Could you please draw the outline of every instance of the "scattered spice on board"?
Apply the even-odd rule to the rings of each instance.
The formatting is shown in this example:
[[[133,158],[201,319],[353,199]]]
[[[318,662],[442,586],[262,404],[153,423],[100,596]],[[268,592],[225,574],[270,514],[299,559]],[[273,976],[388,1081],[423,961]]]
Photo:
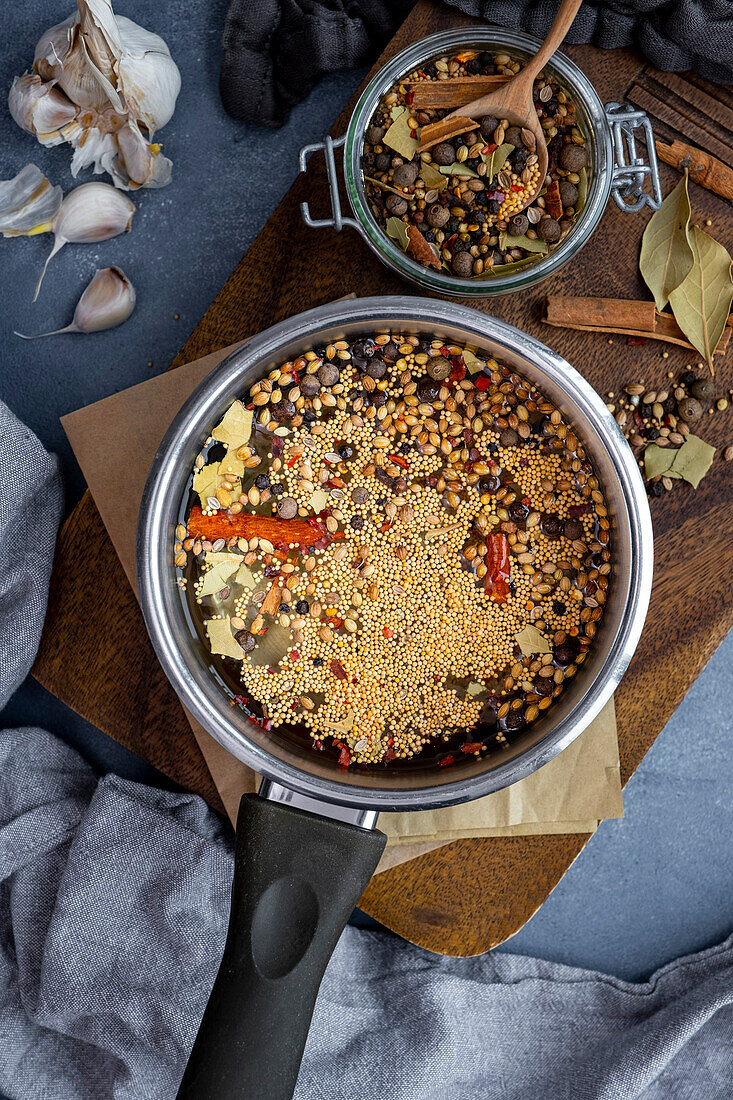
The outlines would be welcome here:
[[[484,353],[427,336],[383,332],[315,347],[273,369],[227,410],[197,456],[171,554],[195,629],[233,699],[262,728],[294,733],[343,767],[392,766],[418,755],[440,767],[456,766],[477,754],[503,751],[514,735],[546,711],[586,658],[604,610],[611,574],[611,534],[603,490],[577,433],[550,401],[526,379]]]
[[[571,98],[548,70],[534,82],[535,106],[548,144],[549,158],[548,179],[540,182],[535,134],[500,118],[445,117],[449,112],[519,72],[522,62],[506,53],[493,54],[468,48],[450,56],[438,56],[402,77],[382,96],[366,131],[362,162],[366,194],[373,215],[389,237],[420,264],[463,278],[491,278],[539,261],[569,235],[586,203],[590,170],[589,143]],[[525,198],[537,191],[537,197],[523,210]]]

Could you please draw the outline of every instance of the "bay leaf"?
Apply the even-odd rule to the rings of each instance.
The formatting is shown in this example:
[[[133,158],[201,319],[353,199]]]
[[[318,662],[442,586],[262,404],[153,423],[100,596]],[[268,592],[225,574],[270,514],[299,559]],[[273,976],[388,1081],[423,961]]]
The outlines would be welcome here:
[[[234,579],[235,583],[242,586],[247,589],[253,591],[257,588],[258,583],[250,568],[246,564],[242,562]]]
[[[208,497],[216,496],[216,492],[223,485],[223,479],[219,472],[220,463],[210,463],[195,472],[193,479],[193,489],[199,496],[202,508],[206,510]]]
[[[689,238],[689,222],[691,211],[687,186],[687,172],[664,200],[659,210],[653,214],[643,233],[639,263],[640,273],[654,296],[657,309],[661,311],[666,306],[671,292],[683,282],[693,265],[693,254]]]
[[[339,721],[330,723],[324,723],[324,728],[335,731],[338,733],[346,733],[351,731],[355,723],[355,714],[353,709],[349,709],[345,718]]]
[[[223,459],[219,467],[219,472],[223,478],[226,477],[240,479],[244,474],[244,461],[236,456],[236,450],[232,448]]]
[[[234,558],[217,563],[203,575],[203,583],[197,591],[199,596],[213,595],[228,586],[230,577],[239,569],[241,558]]]
[[[531,255],[510,263],[494,265],[490,268],[487,268],[483,274],[478,276],[473,277],[477,279],[483,279],[507,275],[535,264],[537,261],[534,255]]]
[[[485,684],[476,681],[472,681],[467,685],[466,693],[467,697],[476,698],[487,692]]]
[[[287,652],[289,647],[293,644],[291,629],[276,622],[263,635],[257,636],[255,648],[248,655],[249,663],[256,667],[269,665],[276,667]]]
[[[685,278],[669,295],[669,300],[675,319],[689,341],[706,360],[711,372],[714,373],[713,352],[726,324],[733,299],[733,279],[731,275],[731,257],[725,248],[697,226],[690,226],[688,235],[693,257],[693,264]]]
[[[321,489],[315,489],[309,501],[309,506],[316,515],[325,509],[329,502],[329,494]]]
[[[406,161],[412,161],[418,147],[418,139],[413,137],[409,121],[409,113],[404,109],[394,120],[382,139],[384,144],[394,150]]]
[[[406,112],[406,107],[402,105],[394,105],[390,111],[390,116],[393,121],[397,119]]]
[[[542,240],[529,238],[526,235],[514,236],[504,233],[500,235],[499,246],[502,250],[513,248],[521,248],[529,252],[544,255],[548,252],[548,244]]]
[[[465,176],[479,179],[478,173],[471,167],[462,162],[455,161],[452,165],[440,166],[439,172],[445,176],[450,175]]]
[[[229,616],[222,619],[214,619],[205,621],[205,627],[207,631],[211,653],[217,655],[228,656],[241,661],[245,656],[244,651],[232,634]]]
[[[549,641],[540,632],[537,628],[528,623],[519,633],[515,635],[515,639],[519,646],[521,651],[524,656],[530,656],[534,654],[551,652],[551,647]]]
[[[674,454],[674,460],[668,472],[669,475],[681,477],[696,489],[712,464],[716,448],[694,435],[689,434],[682,445]]]
[[[645,475],[647,480],[653,479],[654,477],[666,475],[674,460],[676,453],[676,449],[663,448],[654,443],[649,443],[644,452]]]
[[[403,191],[391,185],[387,184],[372,177],[365,176],[364,179],[383,191],[395,194],[399,197],[408,199],[411,197]]]
[[[494,177],[504,166],[508,158],[514,150],[515,147],[509,143],[503,143],[496,148],[492,153],[481,154],[481,158],[487,165],[487,171],[484,180],[488,182],[493,181]]]
[[[435,189],[441,191],[448,186],[448,181],[444,175],[433,164],[423,161],[420,170],[419,174],[426,186],[426,190]]]
[[[409,244],[409,240],[406,223],[399,218],[395,217],[391,217],[386,220],[385,229],[388,236],[397,243],[400,248],[406,252]]]
[[[237,449],[247,443],[251,434],[253,415],[252,410],[245,409],[241,401],[235,401],[229,408],[221,421],[212,431],[213,438],[226,444],[228,448]]]
[[[470,349],[465,348],[462,353],[463,360],[466,367],[471,374],[475,374],[480,372],[486,367],[486,360],[480,360]]]
[[[588,194],[589,183],[587,170],[584,166],[579,173],[579,181],[577,185],[578,193],[578,199],[576,200],[575,209],[576,215],[580,214],[586,205]]]

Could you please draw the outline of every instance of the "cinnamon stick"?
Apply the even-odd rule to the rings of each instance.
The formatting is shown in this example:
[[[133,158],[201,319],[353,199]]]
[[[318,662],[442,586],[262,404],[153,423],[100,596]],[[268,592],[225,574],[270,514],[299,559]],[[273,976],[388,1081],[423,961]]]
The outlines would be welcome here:
[[[688,166],[691,179],[700,186],[733,202],[733,168],[709,154],[683,142],[674,140],[670,145],[656,139],[655,144],[658,157],[665,163],[681,171]]]
[[[695,350],[677,324],[673,316],[656,310],[653,302],[632,300],[553,296],[548,296],[544,321],[553,326],[582,331],[599,332],[660,340]],[[724,354],[733,331],[729,319],[715,348],[715,354]]]
[[[406,229],[408,240],[408,251],[412,253],[417,262],[425,266],[431,267],[439,271],[442,270],[442,266],[441,261],[436,249],[426,239],[418,228],[409,224]]]
[[[456,116],[451,118],[446,118],[422,127],[419,138],[418,151],[424,151],[441,142],[449,140],[461,134],[478,128],[478,123],[471,119],[464,116]]]
[[[231,516],[222,511],[209,515],[205,515],[199,505],[194,505],[187,520],[187,529],[190,537],[203,539],[213,542],[220,538],[228,539],[232,537],[263,538],[275,545],[297,545],[303,547],[314,545],[326,532],[325,525],[318,520],[289,520],[243,512]]]
[[[576,328],[577,326],[607,328],[611,330],[630,329],[651,334],[655,328],[655,305],[653,301],[638,301],[634,300],[550,295],[547,300],[546,319],[547,323],[560,327]]]
[[[424,108],[453,109],[460,107],[491,92],[498,86],[506,82],[510,77],[503,75],[494,75],[484,76],[479,75],[467,77],[451,78],[445,80],[412,82],[410,86],[413,96],[410,106],[415,109]]]

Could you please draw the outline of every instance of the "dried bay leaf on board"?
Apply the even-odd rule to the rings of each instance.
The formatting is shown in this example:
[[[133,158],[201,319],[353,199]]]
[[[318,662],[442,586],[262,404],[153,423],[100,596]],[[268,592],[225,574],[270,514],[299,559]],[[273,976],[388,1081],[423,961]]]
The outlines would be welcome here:
[[[670,293],[683,282],[692,267],[694,259],[689,237],[689,222],[691,211],[687,186],[687,172],[664,200],[659,210],[654,213],[646,227],[642,239],[639,266],[641,274],[654,296],[657,309],[662,312],[668,301]]]
[[[385,226],[385,230],[388,236],[397,243],[400,248],[406,252],[409,245],[409,240],[406,223],[396,216],[387,219]]]
[[[684,280],[668,296],[676,322],[692,345],[707,361],[710,371],[714,373],[713,352],[726,324],[733,299],[733,280],[731,276],[731,257],[725,248],[697,226],[691,226],[688,235],[693,255],[693,264]]]
[[[235,401],[229,408],[221,421],[212,431],[213,438],[226,444],[228,448],[237,449],[247,443],[251,434],[253,418],[253,410],[247,410],[240,401]]]
[[[715,452],[715,448],[695,435],[689,434],[680,448],[674,454],[673,463],[667,472],[668,476],[675,476],[680,477],[696,488],[711,466]]]
[[[677,450],[659,447],[656,443],[649,443],[644,452],[645,474],[647,480],[667,474],[671,466]]]
[[[535,627],[528,623],[519,633],[515,635],[515,639],[523,655],[528,656],[539,653],[547,653],[551,652],[551,647],[547,638]]]
[[[397,115],[382,139],[382,143],[395,150],[406,161],[411,161],[417,151],[418,145],[417,138],[413,137],[411,128],[409,124],[409,114],[405,108]]]
[[[245,656],[243,648],[238,644],[231,631],[230,620],[228,616],[222,619],[206,620],[205,625],[209,639],[211,653],[217,655],[228,656],[241,661]]]

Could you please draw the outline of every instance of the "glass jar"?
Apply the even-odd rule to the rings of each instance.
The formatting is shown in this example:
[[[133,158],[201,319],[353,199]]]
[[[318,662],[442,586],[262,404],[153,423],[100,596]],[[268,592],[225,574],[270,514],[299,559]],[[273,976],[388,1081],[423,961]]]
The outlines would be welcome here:
[[[558,51],[545,67],[575,102],[578,121],[588,141],[591,161],[587,201],[570,232],[547,256],[533,264],[495,277],[463,278],[424,267],[398,248],[374,218],[366,197],[361,162],[365,131],[381,98],[400,79],[437,56],[468,48],[498,52],[505,50],[520,60],[534,55],[542,43],[528,35],[489,25],[481,28],[463,28],[431,35],[404,49],[377,72],[362,93],[343,136],[304,146],[300,152],[300,171],[305,171],[312,152],[324,150],[332,209],[331,219],[312,219],[307,202],[300,205],[303,219],[311,228],[355,228],[380,260],[403,279],[440,296],[463,298],[487,298],[525,289],[554,274],[586,244],[600,221],[610,195],[621,209],[632,214],[647,205],[658,210],[662,197],[652,127],[645,113],[618,103],[602,104],[587,76],[568,58]],[[342,215],[335,152],[343,146],[343,174],[353,218]],[[638,153],[635,136],[636,129],[642,128],[649,163]],[[643,191],[648,176],[652,192]]]

